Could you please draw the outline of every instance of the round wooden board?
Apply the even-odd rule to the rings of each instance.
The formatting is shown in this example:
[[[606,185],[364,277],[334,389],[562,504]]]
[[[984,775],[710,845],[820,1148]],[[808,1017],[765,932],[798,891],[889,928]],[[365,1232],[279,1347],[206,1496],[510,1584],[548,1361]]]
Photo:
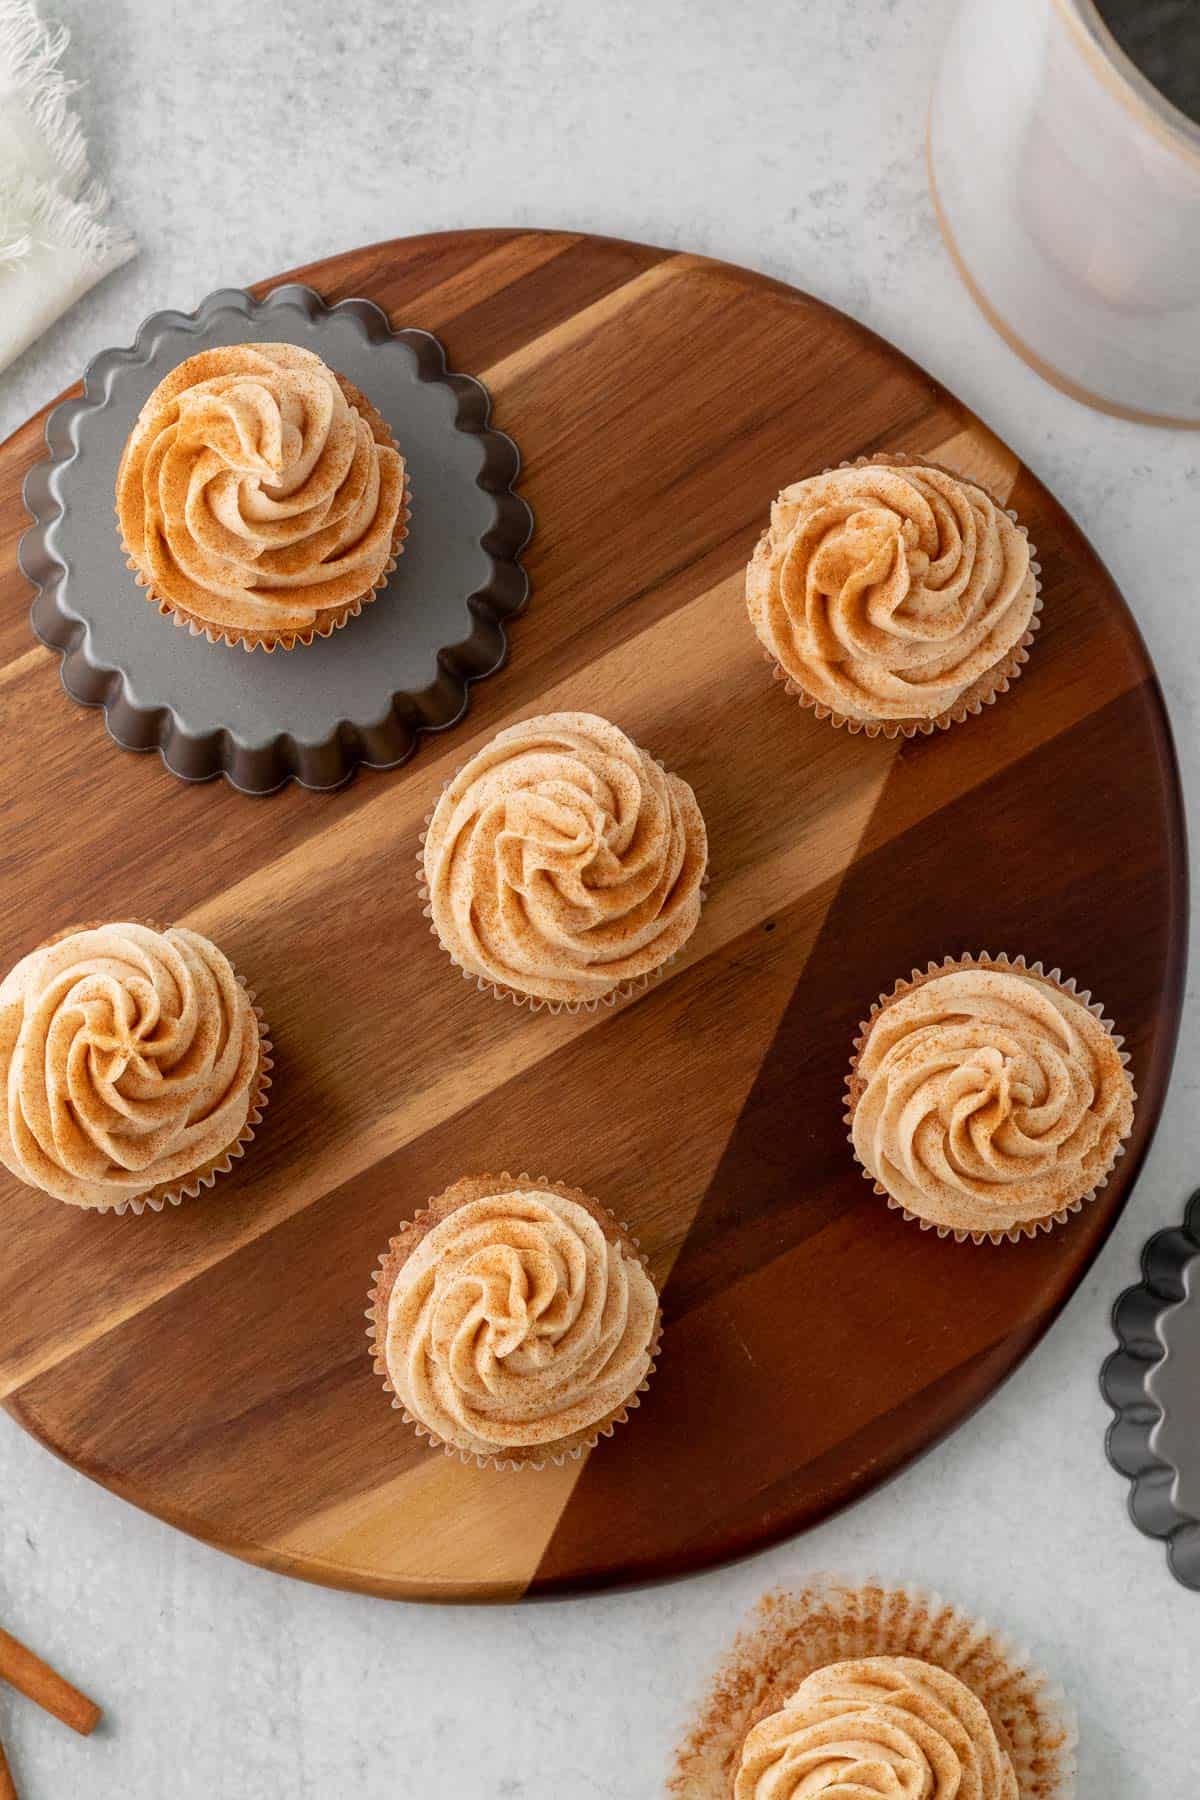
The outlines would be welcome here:
[[[1051,496],[959,403],[891,347],[819,302],[753,274],[692,257],[571,234],[498,231],[441,235],[363,249],[299,272],[330,299],[361,294],[442,338],[454,367],[482,377],[526,461],[522,487],[539,524],[528,558],[534,593],[506,670],[474,691],[468,719],[401,769],[323,797],[292,788],[266,800],[177,782],[153,757],[124,754],[59,690],[56,657],[31,642],[16,555],[24,472],[41,451],[40,417],[0,447],[0,657],[4,814],[0,967],[60,925],[127,914],[185,922],[217,938],[261,992],[278,1050],[277,1088],[258,1143],[208,1197],[158,1217],[90,1217],[0,1181],[0,1390],[13,1417],[75,1466],[142,1507],[227,1550],[297,1576],[409,1599],[515,1599],[686,1573],[792,1534],[881,1481],[960,1420],[1024,1357],[1081,1279],[1128,1194],[1161,1106],[1180,1006],[1187,879],[1178,780],[1159,690],[1131,615],[1089,545]],[[633,1223],[664,1289],[666,1332],[659,1373],[634,1420],[584,1461],[530,1476],[481,1472],[422,1446],[391,1410],[368,1361],[363,1314],[376,1257],[399,1222],[461,1172],[527,1168],[584,1186]],[[471,751],[515,717],[564,707],[604,712],[694,784],[709,823],[715,880],[696,939],[662,985],[614,1014],[548,1017],[484,999],[453,973],[422,920],[412,884],[417,835],[442,782]],[[896,976],[945,953],[987,947],[1059,963],[1102,999],[1128,1037],[1140,1101],[1132,1150],[1097,1203],[1049,1238],[1002,1248],[960,1247],[907,1225],[870,1192],[847,1151],[840,1101],[851,1036],[871,1001]],[[1023,678],[982,719],[900,746],[831,730],[772,685],[743,611],[742,570],[775,493],[789,479],[879,448],[915,451],[985,480],[1026,520],[1044,566],[1045,620]]]

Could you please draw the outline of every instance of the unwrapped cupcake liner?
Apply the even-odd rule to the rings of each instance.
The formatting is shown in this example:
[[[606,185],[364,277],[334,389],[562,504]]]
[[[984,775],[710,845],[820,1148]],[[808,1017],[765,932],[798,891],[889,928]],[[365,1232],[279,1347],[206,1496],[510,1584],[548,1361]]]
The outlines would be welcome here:
[[[1022,638],[1000,661],[975,680],[950,707],[932,718],[917,720],[874,720],[845,715],[812,697],[765,646],[759,646],[774,679],[813,716],[853,735],[863,732],[868,738],[905,739],[931,735],[979,714],[1015,683],[1029,659],[1029,651],[1040,625],[1042,612],[1041,566],[1030,543],[1030,570],[1034,579],[1034,603],[1030,619]],[[936,468],[958,480],[983,490],[1028,539],[1028,530],[1012,507],[1004,507],[984,483],[925,457],[903,452],[879,453],[839,462],[837,469],[874,465]],[[832,465],[819,472],[827,475],[835,471]]]
[[[586,1000],[551,1000],[521,992],[465,969],[442,939],[432,918],[432,904],[424,869],[424,847],[435,809],[427,813],[419,836],[416,858],[417,890],[423,916],[430,921],[429,930],[451,963],[479,992],[528,1010],[532,1013],[545,1012],[550,1015],[596,1013],[605,1008],[610,1009],[645,992],[660,981],[682,953],[684,944],[650,971],[620,984],[606,993]],[[705,869],[699,892],[701,915],[707,899],[713,873],[710,862]],[[665,764],[655,759],[665,771]]]
[[[1093,1001],[1089,990],[1079,988],[1074,978],[1065,979],[1059,967],[1046,971],[1040,961],[1029,963],[1025,957],[984,951],[976,955],[948,956],[940,963],[932,960],[924,971],[914,968],[908,978],[901,978],[872,1004],[868,1017],[860,1023],[854,1042],[844,1099],[846,1124],[853,1151],[852,1123],[858,1100],[854,1090],[860,1054],[876,1018],[894,999],[940,975],[972,968],[983,968],[1031,975],[1058,989],[1086,1007],[1102,1025],[1117,1048],[1122,1066],[1129,1070],[1130,1057],[1112,1019],[1106,1018],[1102,1004]],[[920,1217],[903,1206],[859,1163],[860,1172],[891,1209],[926,1231],[935,1230],[939,1238],[953,1237],[956,1242],[991,1243],[1018,1242],[1053,1230],[1093,1201],[1104,1188],[1127,1147],[1127,1137],[1118,1143],[1109,1166],[1091,1189],[1050,1215],[989,1232],[956,1230]],[[1131,1079],[1131,1100],[1136,1108],[1137,1095]]]
[[[306,631],[272,634],[213,626],[183,607],[159,595],[132,556],[120,530],[118,508],[118,530],[126,562],[146,600],[156,606],[160,614],[195,636],[203,636],[211,644],[222,643],[251,652],[258,648],[271,655],[276,649],[289,651],[298,646],[310,646],[317,637],[327,638],[361,613],[387,584],[403,552],[411,513],[411,485],[406,464],[401,505],[393,531],[391,553],[376,581],[362,594],[330,611],[328,616]],[[400,447],[386,422],[370,400],[343,377],[337,376],[349,401],[373,429],[377,425],[387,433],[386,442],[399,453]]]
[[[1075,1800],[1078,1732],[1074,1712],[1063,1690],[1036,1665],[1028,1651],[984,1621],[974,1619],[936,1593],[916,1587],[887,1585],[873,1578],[857,1584],[832,1575],[817,1575],[800,1590],[769,1592],[758,1605],[756,1619],[737,1636],[674,1762],[668,1792],[685,1800],[729,1800],[746,1736],[757,1722],[780,1709],[810,1673],[834,1663],[876,1656],[908,1656],[930,1663],[957,1677],[983,1704],[1012,1761],[1021,1800]]]
[[[272,1086],[273,1046],[266,1020],[255,994],[237,968],[232,970],[252,1006],[259,1032],[259,1058],[256,1094],[238,1137],[217,1156],[184,1179],[152,1189],[141,1195],[125,1197],[110,1203],[92,1205],[79,1209],[91,1213],[141,1216],[148,1210],[159,1214],[167,1206],[177,1207],[186,1199],[198,1197],[203,1190],[212,1187],[219,1176],[230,1172],[235,1162],[243,1157],[263,1118]],[[57,932],[42,942],[44,947],[80,932],[101,928],[111,922],[104,919],[71,926]],[[169,928],[155,921],[132,921],[158,933]]]
[[[380,1327],[381,1312],[384,1319],[395,1274],[420,1237],[413,1232],[451,1190],[445,1190],[416,1213],[390,1241],[373,1273],[366,1318],[371,1363],[402,1422],[432,1449],[442,1449],[446,1455],[468,1466],[504,1472],[540,1471],[551,1465],[558,1467],[580,1460],[604,1438],[610,1438],[638,1406],[655,1372],[662,1334],[661,1307],[649,1351],[650,1365],[636,1390],[615,1410],[580,1433],[567,1445],[559,1449],[548,1446],[545,1455],[512,1456],[500,1451],[490,1454],[477,1453],[446,1441],[409,1413],[390,1381]],[[580,1204],[593,1215],[603,1214],[602,1225],[617,1232],[623,1248],[632,1252],[648,1271],[648,1259],[630,1229],[598,1201],[580,1189],[525,1172],[514,1176],[506,1172],[477,1178],[492,1194],[517,1189],[544,1190]],[[404,1254],[389,1278],[388,1265],[401,1250]]]

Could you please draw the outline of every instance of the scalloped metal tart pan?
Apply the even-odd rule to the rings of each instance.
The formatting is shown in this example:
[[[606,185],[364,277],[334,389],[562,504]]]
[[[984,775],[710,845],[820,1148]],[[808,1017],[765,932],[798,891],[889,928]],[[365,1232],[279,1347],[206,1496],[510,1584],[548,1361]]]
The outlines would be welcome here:
[[[37,591],[30,618],[37,638],[62,654],[62,684],[73,700],[104,708],[109,735],[124,749],[159,751],[168,769],[190,782],[222,775],[247,794],[269,794],[292,779],[313,790],[338,787],[361,765],[390,768],[410,757],[422,733],[451,727],[467,710],[470,684],[498,670],[507,656],[506,622],[526,603],[528,584],[519,556],[532,531],[532,513],[514,489],[521,461],[513,440],[490,426],[491,399],[479,380],[449,371],[440,341],[425,330],[391,328],[385,312],[365,298],[329,306],[308,286],[289,282],[259,300],[243,289],[220,289],[189,314],[165,310],[146,319],[131,347],[102,352],[86,369],[83,396],[62,401],[46,420],[49,457],[29,470],[23,496],[35,522],[21,540],[18,560]],[[114,522],[113,489],[121,449],[144,401],[165,374],[187,356],[215,345],[281,339],[307,346],[363,390],[386,418],[408,462],[411,516],[404,555],[374,603],[329,637],[289,651],[251,653],[191,635],[151,607],[126,566]]]
[[[1106,1359],[1101,1372],[1101,1388],[1115,1415],[1105,1438],[1109,1460],[1130,1482],[1129,1511],[1138,1530],[1165,1543],[1171,1572],[1187,1587],[1200,1590],[1200,1190],[1190,1200],[1183,1225],[1156,1233],[1148,1242],[1142,1254],[1143,1281],[1122,1293],[1113,1310],[1113,1327],[1121,1347]]]

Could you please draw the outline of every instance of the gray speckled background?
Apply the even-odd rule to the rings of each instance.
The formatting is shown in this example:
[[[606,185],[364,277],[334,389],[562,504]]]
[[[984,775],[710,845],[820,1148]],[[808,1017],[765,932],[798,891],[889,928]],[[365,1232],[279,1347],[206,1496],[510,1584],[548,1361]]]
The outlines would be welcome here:
[[[1200,792],[1200,614],[1200,441],[1095,416],[1044,386],[993,337],[950,271],[927,200],[921,147],[925,106],[952,0],[524,0],[334,7],[321,0],[52,0],[70,25],[95,157],[142,242],[140,255],[0,379],[0,435],[74,378],[92,352],[128,338],[143,315],[365,241],[438,227],[496,223],[581,227],[712,252],[806,286],[892,338],[961,394],[1046,479],[1087,530],[1128,594],[1164,677],[1190,792]],[[1039,1352],[971,1423],[893,1485],[809,1536],[741,1566],[657,1591],[523,1611],[414,1610],[303,1587],[234,1563],[135,1512],[57,1463],[0,1417],[0,1617],[55,1656],[112,1708],[112,1727],[90,1745],[0,1694],[0,1723],[26,1800],[434,1800],[642,1800],[659,1792],[670,1746],[723,1643],[765,1586],[818,1566],[931,1582],[1027,1641],[1078,1699],[1083,1729],[1081,1800],[1188,1800],[1195,1790],[1200,1599],[1171,1582],[1161,1549],[1135,1533],[1101,1445],[1108,1414],[1095,1385],[1112,1297],[1136,1276],[1138,1247],[1153,1229],[1177,1220],[1196,1177],[1200,1015],[1190,1003],[1168,1110],[1134,1201],[1097,1266]]]

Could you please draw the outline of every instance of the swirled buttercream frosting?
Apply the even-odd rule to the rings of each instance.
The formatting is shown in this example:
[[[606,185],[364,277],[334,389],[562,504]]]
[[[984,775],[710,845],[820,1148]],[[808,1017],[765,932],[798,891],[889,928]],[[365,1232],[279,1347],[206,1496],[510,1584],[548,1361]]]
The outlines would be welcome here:
[[[122,457],[117,482],[118,527],[132,565],[159,605],[214,637],[267,647],[310,641],[348,619],[382,585],[393,562],[404,501],[405,465],[376,409],[313,353],[293,345],[268,343],[209,349],[184,361],[158,385],[145,403]]]
[[[684,945],[698,922],[707,857],[705,825],[690,785],[664,769],[614,725],[592,714],[561,713],[528,720],[503,731],[468,762],[445,788],[430,822],[423,851],[424,882],[434,929],[453,960],[467,973],[497,988],[545,1002],[585,1003],[602,999],[654,972]]]
[[[379,1331],[388,1379],[407,1414],[438,1440],[474,1455],[527,1457],[576,1443],[621,1413],[648,1375],[658,1327],[657,1293],[639,1258],[603,1209],[574,1192],[541,1185],[487,1191],[491,1183],[483,1178],[458,1184],[419,1217],[411,1250],[403,1235],[393,1243],[401,1252]]]
[[[103,1209],[184,1186],[238,1145],[260,1093],[263,1052],[258,1018],[248,994],[221,950],[201,935],[179,927],[161,931],[126,921],[74,931],[31,952],[0,983],[0,1071],[5,1103],[0,1125],[0,1159],[21,1180],[75,1206]]]
[[[810,1675],[780,1710],[758,1723],[747,1736],[734,1786],[734,1800],[807,1800],[816,1795],[842,1800],[1019,1800],[1019,1788],[1010,1758],[982,1702],[954,1675],[915,1658],[882,1656],[830,1665]]]
[[[778,667],[808,699],[843,719],[897,724],[938,720],[993,692],[1003,677],[1016,671],[1017,654],[1034,615],[1037,589],[1026,535],[982,488],[935,467],[869,462],[799,481],[781,492],[747,571],[747,605],[755,631]]]
[[[914,1217],[955,1233],[990,1234],[1035,1226],[1086,1198],[1104,1181],[1133,1122],[1133,1090],[1117,1044],[1102,1021],[1074,994],[1030,970],[974,964],[931,975],[886,1001],[868,1027],[851,1079],[852,1139],[858,1161],[894,1201]]]

